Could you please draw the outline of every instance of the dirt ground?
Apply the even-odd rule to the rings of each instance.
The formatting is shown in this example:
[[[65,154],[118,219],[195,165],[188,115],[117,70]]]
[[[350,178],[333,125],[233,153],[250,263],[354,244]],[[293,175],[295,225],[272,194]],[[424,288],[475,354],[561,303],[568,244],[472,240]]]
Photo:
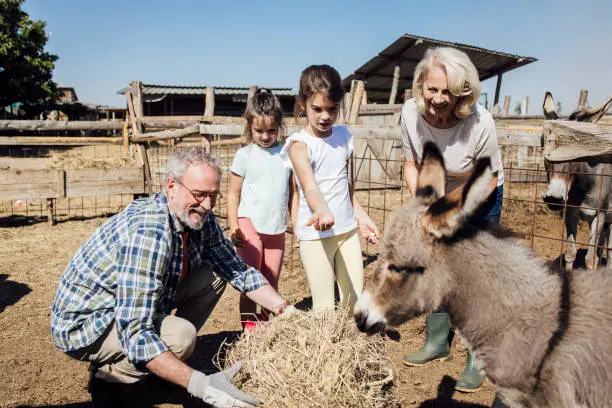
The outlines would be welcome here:
[[[11,222],[0,218],[0,368],[0,407],[90,407],[89,395],[85,388],[87,380],[87,364],[71,360],[53,347],[49,333],[50,308],[61,273],[78,247],[106,218],[99,218],[65,221],[51,227],[44,222],[31,223]],[[481,392],[470,394],[453,393],[453,383],[463,369],[465,361],[464,347],[459,340],[455,340],[451,356],[446,362],[436,362],[422,368],[409,368],[400,364],[404,353],[415,351],[422,345],[425,335],[423,317],[408,323],[401,328],[402,339],[398,342],[389,341],[389,354],[396,363],[399,391],[405,407],[489,407],[494,397],[494,388],[488,381]],[[532,246],[538,255],[550,261],[560,254],[561,244],[553,238],[561,238],[562,226],[559,216],[533,204],[515,203],[509,200],[503,214],[503,222],[520,233],[552,238],[525,238],[525,244]],[[240,329],[237,292],[228,287],[216,309],[200,333],[194,362],[210,369],[210,361],[223,339],[235,337]],[[292,242],[288,242],[288,251],[280,282],[280,292],[294,303],[303,302],[309,295],[307,282],[299,264],[299,254]],[[390,213],[381,209],[375,216],[380,226]],[[376,248],[370,245],[366,253],[375,254]],[[160,406],[173,407],[181,405],[166,402]],[[383,197],[374,197],[373,202],[379,203]],[[526,191],[524,196],[528,198],[532,192]],[[371,264],[366,273],[373,269]]]

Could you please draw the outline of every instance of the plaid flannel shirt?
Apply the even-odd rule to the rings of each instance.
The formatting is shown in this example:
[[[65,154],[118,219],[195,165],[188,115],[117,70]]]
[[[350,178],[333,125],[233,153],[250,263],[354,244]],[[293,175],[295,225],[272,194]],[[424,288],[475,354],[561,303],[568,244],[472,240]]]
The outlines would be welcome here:
[[[182,268],[183,255],[181,234],[183,226],[169,210],[166,194],[162,192],[133,202],[125,209],[105,222],[78,250],[62,275],[52,308],[51,321],[51,333],[54,342],[59,349],[66,351],[76,350],[92,344],[115,322],[121,347],[130,362],[136,364],[146,363],[169,349],[156,333],[153,322],[155,314],[170,314]],[[207,216],[203,229],[189,232],[189,264],[193,270],[207,261],[216,273],[241,292],[252,291],[269,283],[261,273],[243,262],[223,234],[212,212]]]

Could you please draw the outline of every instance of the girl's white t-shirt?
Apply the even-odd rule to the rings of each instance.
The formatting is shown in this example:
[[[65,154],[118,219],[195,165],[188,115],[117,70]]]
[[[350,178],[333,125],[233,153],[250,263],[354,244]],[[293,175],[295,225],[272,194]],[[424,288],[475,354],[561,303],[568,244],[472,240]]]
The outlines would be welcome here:
[[[332,228],[325,231],[317,231],[311,226],[306,226],[306,223],[313,213],[307,202],[303,189],[295,175],[299,193],[299,207],[296,234],[300,240],[314,240],[342,234],[355,229],[357,225],[349,190],[349,184],[347,168],[347,161],[353,152],[353,137],[345,126],[333,126],[331,136],[323,138],[316,137],[310,134],[305,130],[292,134],[286,141],[281,156],[286,166],[292,167],[289,155],[289,151],[293,143],[297,141],[304,143],[307,147],[309,161],[316,181],[329,209],[334,217],[335,222]]]
[[[231,172],[244,178],[241,191],[241,197],[238,212],[238,217],[250,218],[257,232],[271,235],[285,233],[287,225],[287,214],[289,194],[289,178],[292,171],[284,165],[279,155],[284,145],[278,144],[269,148],[263,148],[255,143],[251,143],[236,152],[231,168]]]
[[[473,113],[467,118],[458,122],[455,126],[447,129],[435,128],[429,124],[418,110],[414,99],[408,99],[402,108],[400,126],[403,142],[405,159],[419,163],[422,157],[423,145],[428,141],[433,141],[441,151],[447,172],[447,192],[466,181],[466,174],[472,170],[477,159],[490,156],[492,169],[498,172],[498,186],[502,185],[504,181],[503,169],[495,124],[491,115],[480,104],[476,104]]]

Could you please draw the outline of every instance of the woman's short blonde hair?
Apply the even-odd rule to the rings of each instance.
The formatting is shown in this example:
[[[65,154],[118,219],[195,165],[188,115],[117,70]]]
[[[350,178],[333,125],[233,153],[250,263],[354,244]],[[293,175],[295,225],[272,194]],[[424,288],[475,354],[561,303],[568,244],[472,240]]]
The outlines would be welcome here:
[[[427,50],[423,59],[420,61],[415,70],[413,84],[413,96],[415,99],[417,108],[421,113],[425,107],[423,95],[423,90],[425,79],[430,68],[434,66],[440,67],[446,72],[449,91],[454,95],[458,97],[457,104],[454,110],[454,114],[460,119],[464,119],[471,115],[474,107],[480,96],[481,90],[481,86],[478,73],[476,68],[466,53],[451,47],[435,47]]]

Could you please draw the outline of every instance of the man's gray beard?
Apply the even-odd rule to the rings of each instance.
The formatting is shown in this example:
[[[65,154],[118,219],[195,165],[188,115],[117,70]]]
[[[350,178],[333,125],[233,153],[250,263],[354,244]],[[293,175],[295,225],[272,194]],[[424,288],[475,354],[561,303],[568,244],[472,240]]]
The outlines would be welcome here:
[[[197,210],[192,208],[186,211],[182,211],[178,216],[179,219],[184,225],[193,230],[201,230],[207,217],[210,212],[205,212]],[[193,210],[199,213],[201,217],[201,221],[196,224],[190,219],[189,214],[191,210]]]

